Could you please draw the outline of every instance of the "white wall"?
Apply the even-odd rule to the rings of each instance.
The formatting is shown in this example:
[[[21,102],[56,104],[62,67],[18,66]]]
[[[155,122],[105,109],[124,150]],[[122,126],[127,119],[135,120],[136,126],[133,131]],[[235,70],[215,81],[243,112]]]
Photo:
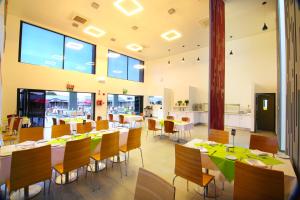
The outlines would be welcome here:
[[[80,72],[68,71],[21,63],[18,62],[19,40],[20,17],[9,15],[7,20],[7,33],[6,48],[4,56],[4,62],[2,67],[3,87],[3,99],[2,103],[3,107],[3,117],[10,113],[16,113],[17,95],[17,88],[41,89],[48,90],[60,90],[65,91],[67,82],[75,85],[75,91],[84,92],[92,92],[96,93],[96,99],[101,99],[107,102],[107,96],[98,96],[97,94],[99,89],[103,93],[122,93],[122,89],[124,88],[128,89],[128,94],[144,94],[145,83],[140,83],[110,78],[107,77],[107,54],[108,48],[104,47],[100,44],[97,44],[96,71],[96,75],[81,73]],[[77,37],[51,27],[46,27],[42,24],[38,24],[32,21],[23,18],[21,19],[48,29],[80,39],[89,42],[88,38]],[[96,115],[105,115],[107,107],[106,104],[103,106],[96,106]],[[96,79],[101,76],[106,76],[106,83],[98,83]]]
[[[236,104],[240,104],[243,108],[253,104],[252,100],[253,94],[253,86],[259,88],[260,92],[276,92],[277,82],[277,74],[276,31],[271,31],[245,38],[226,42],[226,60],[225,83],[225,103]],[[209,55],[208,47],[199,49],[170,57],[146,62],[147,71],[146,72],[148,95],[162,95],[155,89],[159,87],[171,88],[174,92],[174,101],[188,99],[188,86],[198,87],[200,96],[197,97],[200,103],[208,103]],[[232,48],[234,55],[228,55]],[[183,56],[186,62],[181,62]],[[197,62],[198,55],[200,58],[200,62]],[[167,64],[170,58],[171,64]]]

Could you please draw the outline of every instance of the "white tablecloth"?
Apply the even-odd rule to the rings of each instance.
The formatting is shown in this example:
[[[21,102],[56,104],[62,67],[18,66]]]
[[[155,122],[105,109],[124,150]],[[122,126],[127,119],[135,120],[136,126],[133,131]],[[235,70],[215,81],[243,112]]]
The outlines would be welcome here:
[[[6,180],[8,180],[10,176],[11,158],[11,154],[7,156],[0,156],[0,179],[0,185],[4,184]],[[52,166],[63,162],[64,156],[65,146],[54,146],[52,147],[51,148],[51,160]],[[113,131],[117,130],[120,132],[119,145],[121,146],[126,144],[128,135],[129,129],[125,128],[121,128],[121,129],[113,129],[104,133],[108,133],[115,132]],[[15,145],[8,145],[0,148],[0,155],[1,155],[1,152],[10,152],[18,150],[21,150],[21,148]],[[95,149],[94,152],[95,153],[99,152],[101,147],[101,142],[100,142]],[[36,147],[40,145],[42,144],[36,144]]]
[[[194,126],[193,123],[189,122],[180,122],[180,123],[175,121],[174,124],[174,129],[177,131],[188,131],[192,130]],[[164,119],[150,118],[153,119],[156,121],[156,126],[160,126],[160,128],[162,128],[160,122]]]
[[[80,122],[74,122],[70,121],[72,122],[66,122],[66,124],[70,124],[70,127],[71,131],[75,131],[76,133],[77,129],[77,124]],[[95,128],[96,126],[96,122],[92,120],[86,120],[86,122],[91,122],[92,126],[92,128]]]
[[[125,113],[124,118],[125,122],[131,123],[136,121],[137,120],[142,120],[143,118],[142,116],[136,115],[126,115]],[[119,121],[119,114],[115,114],[114,113],[113,118],[115,121]]]

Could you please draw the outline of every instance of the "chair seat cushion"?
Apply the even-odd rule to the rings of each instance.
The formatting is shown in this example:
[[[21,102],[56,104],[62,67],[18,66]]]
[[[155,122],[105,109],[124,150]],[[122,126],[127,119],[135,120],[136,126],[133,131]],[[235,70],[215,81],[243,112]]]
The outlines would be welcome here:
[[[203,177],[202,182],[203,186],[207,186],[214,178],[214,176],[207,174],[203,174]]]

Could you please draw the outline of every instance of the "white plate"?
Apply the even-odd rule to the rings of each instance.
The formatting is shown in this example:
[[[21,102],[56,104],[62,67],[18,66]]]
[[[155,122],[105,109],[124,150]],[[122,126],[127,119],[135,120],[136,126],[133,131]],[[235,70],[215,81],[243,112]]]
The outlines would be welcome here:
[[[211,146],[215,146],[219,144],[218,143],[213,141],[206,141],[205,143]]]
[[[232,155],[228,155],[227,154],[226,159],[233,160],[237,160],[237,157]]]
[[[71,135],[65,135],[58,138],[62,139],[68,139],[72,137]],[[76,135],[76,134],[75,133],[75,135]]]
[[[277,157],[284,159],[288,159],[291,157],[283,153],[279,153],[278,152]]]
[[[231,144],[225,144],[226,147],[232,148],[235,147]]]
[[[37,141],[37,143],[45,143],[49,141],[45,139],[44,139]]]
[[[262,161],[254,159],[245,159],[245,162],[249,164],[250,165],[258,167],[266,168],[268,166],[266,165],[262,162]]]
[[[197,148],[199,149],[201,153],[208,153],[208,150],[205,148],[200,146],[200,147]]]
[[[269,154],[267,153],[256,149],[254,150],[250,150],[251,153],[256,155],[259,156],[266,156]]]

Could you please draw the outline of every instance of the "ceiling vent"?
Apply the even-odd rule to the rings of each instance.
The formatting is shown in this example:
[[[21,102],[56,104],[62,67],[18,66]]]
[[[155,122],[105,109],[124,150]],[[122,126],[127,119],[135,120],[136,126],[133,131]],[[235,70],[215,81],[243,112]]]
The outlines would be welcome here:
[[[72,19],[74,21],[81,24],[85,24],[87,21],[87,19],[78,15],[74,15]]]
[[[199,19],[199,24],[202,26],[200,27],[207,28],[209,27],[209,18],[205,18],[200,20]]]
[[[98,3],[94,2],[92,2],[91,5],[92,8],[97,9],[98,9],[100,5]]]

